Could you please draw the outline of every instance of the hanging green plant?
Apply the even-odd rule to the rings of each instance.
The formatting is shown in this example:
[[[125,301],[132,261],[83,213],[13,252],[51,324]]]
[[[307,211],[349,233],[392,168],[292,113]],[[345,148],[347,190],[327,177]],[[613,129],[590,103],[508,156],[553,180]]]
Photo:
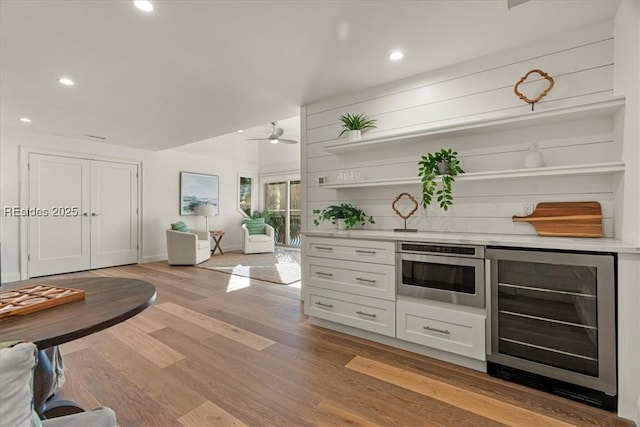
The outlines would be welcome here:
[[[426,209],[431,202],[435,192],[438,203],[443,210],[447,211],[449,207],[453,204],[452,185],[457,175],[464,172],[460,166],[460,163],[456,156],[459,154],[451,149],[441,149],[439,152],[429,153],[425,156],[422,156],[419,162],[419,176],[421,180],[423,197],[421,203],[422,207]],[[441,176],[441,188],[436,191],[437,186],[436,177]]]
[[[339,137],[349,131],[364,131],[372,128],[376,128],[375,124],[378,120],[369,118],[363,113],[354,115],[348,113],[339,117],[342,124],[343,129],[339,135]]]

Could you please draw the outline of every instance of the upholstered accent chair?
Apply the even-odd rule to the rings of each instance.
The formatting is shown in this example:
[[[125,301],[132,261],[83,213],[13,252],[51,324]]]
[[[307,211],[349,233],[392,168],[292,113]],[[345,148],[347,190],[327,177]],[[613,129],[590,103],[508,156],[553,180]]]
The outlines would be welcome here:
[[[35,368],[38,362],[36,346],[28,341],[23,343],[5,343],[0,346],[0,425],[15,427],[36,427],[42,425],[42,427],[117,427],[115,412],[108,407],[100,407],[90,411],[77,413],[70,415],[40,420],[33,406],[33,380]]]
[[[210,234],[206,231],[198,230],[190,230],[185,232],[167,229],[166,234],[168,257],[168,263],[171,265],[195,265],[201,263],[210,258],[211,254]]]
[[[265,253],[274,252],[275,248],[275,232],[273,227],[267,224],[262,224],[262,226],[254,227],[250,224],[244,223],[242,226],[242,250],[244,254]]]

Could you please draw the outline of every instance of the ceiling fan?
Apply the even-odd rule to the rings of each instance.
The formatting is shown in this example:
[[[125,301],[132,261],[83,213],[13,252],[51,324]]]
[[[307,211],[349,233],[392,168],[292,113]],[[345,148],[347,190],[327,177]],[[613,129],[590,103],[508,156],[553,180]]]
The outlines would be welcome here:
[[[288,144],[295,144],[299,142],[297,141],[289,139],[280,138],[284,133],[283,129],[279,127],[276,127],[277,123],[276,121],[271,122],[272,128],[272,132],[268,137],[264,138],[250,138],[247,140],[257,140],[268,141],[272,143],[272,144],[276,144],[280,142]]]

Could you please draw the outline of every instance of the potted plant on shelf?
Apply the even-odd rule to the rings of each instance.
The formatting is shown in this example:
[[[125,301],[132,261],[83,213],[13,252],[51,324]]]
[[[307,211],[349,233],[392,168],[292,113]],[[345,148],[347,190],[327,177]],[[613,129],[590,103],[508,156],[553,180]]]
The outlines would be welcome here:
[[[457,175],[464,172],[460,166],[460,162],[457,158],[458,153],[450,149],[441,149],[439,152],[429,153],[425,156],[422,156],[419,162],[419,176],[421,180],[423,197],[421,202],[422,206],[425,210],[431,202],[435,191],[439,205],[445,212],[453,204],[452,185]],[[441,176],[441,188],[436,191],[437,184],[435,178]]]
[[[372,128],[376,128],[375,124],[377,120],[369,118],[363,113],[354,115],[348,113],[339,117],[342,124],[343,129],[339,135],[340,138],[344,133],[348,133],[348,141],[354,141],[362,139],[362,132]]]
[[[319,216],[314,219],[314,223],[317,227],[322,221],[330,221],[338,226],[338,229],[349,229],[359,224],[364,226],[366,222],[373,224],[375,223],[373,217],[366,215],[362,210],[347,203],[342,203],[339,205],[331,205],[321,210],[317,209],[313,209],[313,214]]]

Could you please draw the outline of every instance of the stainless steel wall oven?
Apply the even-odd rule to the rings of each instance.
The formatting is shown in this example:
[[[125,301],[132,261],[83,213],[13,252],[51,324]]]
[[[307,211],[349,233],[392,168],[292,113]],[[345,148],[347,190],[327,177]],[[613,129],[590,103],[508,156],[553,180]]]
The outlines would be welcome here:
[[[491,266],[491,346],[487,357],[489,374],[535,387],[611,410],[617,409],[615,270],[615,254],[603,254],[499,248],[488,248],[486,254]]]
[[[454,245],[435,243],[409,242],[398,242],[396,251],[397,289],[398,294],[447,302],[457,304],[479,307],[485,307],[484,247],[471,245]]]

